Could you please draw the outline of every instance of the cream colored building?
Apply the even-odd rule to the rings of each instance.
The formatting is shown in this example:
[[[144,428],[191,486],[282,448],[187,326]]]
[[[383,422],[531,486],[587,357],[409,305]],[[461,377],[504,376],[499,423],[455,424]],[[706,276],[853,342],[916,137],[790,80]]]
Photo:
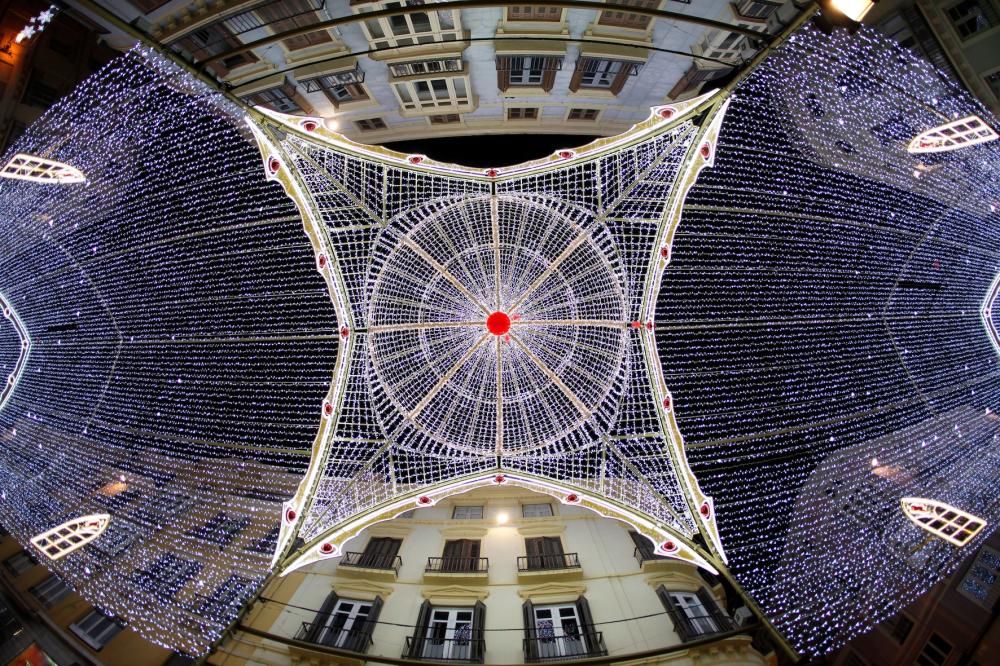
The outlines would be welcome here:
[[[682,562],[654,557],[651,544],[624,524],[518,487],[493,487],[454,496],[431,507],[374,526],[346,545],[343,557],[315,563],[271,582],[241,622],[251,630],[238,629],[208,660],[212,665],[378,663],[378,658],[497,664],[558,661],[605,656],[636,664],[760,665],[770,661],[752,648],[750,634],[739,634],[720,581]],[[365,653],[352,659],[343,650]]]

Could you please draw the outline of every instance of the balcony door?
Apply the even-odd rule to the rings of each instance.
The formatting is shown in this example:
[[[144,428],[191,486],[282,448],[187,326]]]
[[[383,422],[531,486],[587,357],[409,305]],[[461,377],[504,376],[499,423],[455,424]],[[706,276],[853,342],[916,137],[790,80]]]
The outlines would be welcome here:
[[[470,661],[472,654],[473,624],[473,608],[433,608],[431,615],[426,638],[421,656],[426,659],[464,661]]]
[[[694,636],[711,634],[721,631],[714,617],[696,593],[682,592],[670,592],[670,596],[679,612],[685,616],[693,630]]]
[[[366,546],[364,551],[358,561],[358,566],[363,567],[377,569],[389,569],[394,568],[395,559],[401,546],[402,540],[394,538],[372,538]]]
[[[534,606],[535,635],[537,639],[537,657],[542,660],[582,655],[587,653],[587,647],[581,629],[582,624],[576,604]]]
[[[330,617],[329,622],[321,631],[318,639],[319,643],[330,646],[360,652],[367,646],[361,646],[359,640],[372,608],[372,602],[346,599],[339,599]]]
[[[455,572],[474,571],[478,570],[480,551],[480,540],[462,539],[460,540],[450,540],[445,542],[441,566],[441,570],[447,572]]]
[[[539,537],[526,539],[527,570],[545,570],[565,568],[566,564],[561,539],[557,537]]]

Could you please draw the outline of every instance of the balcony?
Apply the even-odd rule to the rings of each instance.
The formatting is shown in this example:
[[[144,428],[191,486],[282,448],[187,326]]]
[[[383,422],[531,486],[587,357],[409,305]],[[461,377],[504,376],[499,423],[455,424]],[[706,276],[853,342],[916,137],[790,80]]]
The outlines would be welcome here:
[[[395,580],[402,565],[402,559],[398,556],[389,556],[378,554],[351,552],[346,552],[341,559],[339,566],[342,574],[349,575],[355,571],[362,573],[367,577],[375,576],[389,580]]]
[[[373,642],[370,631],[366,628],[352,629],[346,630],[327,626],[319,622],[303,622],[300,630],[296,633],[295,638],[297,640],[354,652],[361,654],[366,653]]]
[[[521,556],[517,559],[519,579],[529,579],[536,583],[540,579],[558,579],[582,577],[582,570],[577,553],[562,553],[560,554],[552,554]]]
[[[675,629],[682,642],[687,642],[711,635],[730,631],[736,628],[732,619],[723,611],[716,607],[709,609],[702,607],[692,607],[684,610],[668,608],[668,614],[671,618]]]
[[[410,636],[406,638],[406,651],[403,656],[412,659],[435,661],[445,661],[471,663],[482,663],[485,650],[485,641],[481,636],[476,638],[438,638],[433,636],[418,638]]]
[[[558,636],[550,629],[552,635],[544,636],[533,635],[529,638],[523,639],[523,646],[526,662],[532,663],[578,659],[603,656],[607,654],[602,632],[593,631],[593,626],[584,626],[585,634],[566,634]],[[531,634],[540,634],[540,630],[534,630]]]
[[[461,578],[469,578],[485,580],[488,576],[489,562],[488,558],[476,557],[429,557],[427,563],[424,574],[424,578],[446,578],[450,579]]]

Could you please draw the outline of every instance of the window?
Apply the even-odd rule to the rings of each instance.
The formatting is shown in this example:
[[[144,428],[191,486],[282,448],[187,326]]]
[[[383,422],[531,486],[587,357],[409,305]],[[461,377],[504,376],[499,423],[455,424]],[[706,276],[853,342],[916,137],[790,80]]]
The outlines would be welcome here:
[[[639,72],[640,63],[581,56],[577,62],[575,71],[569,87],[572,92],[582,88],[607,89],[616,94],[621,91],[629,77]]]
[[[988,610],[993,608],[1000,597],[1000,586],[996,585],[1000,573],[1000,552],[988,546],[982,548],[958,586],[958,591],[964,596]]]
[[[656,554],[654,545],[652,541],[639,533],[635,531],[629,531],[629,535],[634,545],[634,556],[641,565],[644,561],[668,559],[663,556]]]
[[[371,118],[369,119],[363,119],[355,121],[355,124],[358,129],[362,131],[372,131],[384,129],[387,127],[382,118]]]
[[[256,586],[255,581],[238,575],[231,575],[214,590],[211,596],[203,598],[196,612],[200,615],[205,617],[231,614],[242,606],[249,594],[250,589]]]
[[[433,125],[460,123],[462,117],[458,114],[440,114],[438,115],[433,115],[429,116],[429,122]]]
[[[603,655],[607,653],[601,633],[596,631],[587,600],[582,596],[574,603],[543,605],[534,605],[530,600],[523,605],[525,628],[524,650],[527,662]]]
[[[280,526],[275,526],[263,537],[259,540],[252,543],[245,549],[249,552],[253,552],[268,555],[273,554],[275,549],[280,531]]]
[[[556,22],[561,20],[562,16],[562,9],[558,7],[534,6],[517,6],[515,7],[507,7],[506,12],[506,17],[508,21]]]
[[[484,654],[484,642],[485,605],[478,601],[474,607],[435,607],[425,600],[420,609],[413,636],[407,638],[407,656],[418,659],[459,661],[464,662],[482,662]]]
[[[469,88],[465,77],[451,77],[393,83],[394,90],[401,103],[402,108],[409,110],[430,109],[449,106],[465,106],[470,105]]]
[[[932,634],[928,641],[915,660],[916,666],[943,666],[952,650],[952,646],[944,639],[936,634]]]
[[[644,30],[648,27],[653,17],[646,15],[614,10],[602,11],[598,23],[602,25]],[[659,0],[618,0],[617,4],[656,10],[659,6]]]
[[[919,153],[945,152],[995,140],[999,137],[997,133],[979,117],[973,115],[957,120],[946,123],[926,131],[913,138],[908,147],[908,153]]]
[[[562,68],[562,57],[524,55],[510,56],[497,56],[496,61],[498,76],[498,86],[502,92],[511,87],[539,87],[546,91],[551,90],[554,84],[556,72]]]
[[[1000,70],[999,70],[984,77],[987,84],[990,88],[994,96],[998,99],[1000,99]]]
[[[242,98],[248,103],[255,106],[263,106],[272,110],[284,113],[298,113],[303,111],[293,97],[295,93],[294,87],[287,82],[280,86],[248,95]]]
[[[22,551],[6,559],[4,564],[11,574],[17,576],[37,565],[37,560],[32,556],[26,552]]]
[[[365,653],[371,644],[371,636],[382,606],[382,600],[377,596],[374,601],[340,599],[335,592],[330,594],[312,622],[304,623],[297,638],[309,642],[361,653]]]
[[[365,20],[363,28],[373,48],[389,48],[449,41],[458,41],[462,35],[458,12],[454,10],[420,12]],[[404,6],[423,5],[425,0],[404,0],[400,2],[387,2],[383,4],[386,9],[398,8]]]
[[[345,102],[364,100],[369,98],[364,86],[360,83],[340,84],[334,76],[323,76],[307,80],[302,82],[307,93],[322,92],[332,104],[336,107]]]
[[[150,569],[135,572],[135,578],[137,583],[148,589],[152,589],[154,595],[162,601],[170,601],[182,587],[202,570],[203,566],[201,562],[181,558],[171,553],[166,553],[157,559]]]
[[[554,515],[551,503],[541,503],[539,504],[526,504],[522,505],[522,516],[525,518],[550,517]]]
[[[685,642],[700,637],[730,630],[733,626],[730,618],[721,611],[711,593],[706,588],[700,588],[697,592],[669,591],[661,585],[656,591],[671,618],[678,636]]]
[[[212,56],[220,54],[243,45],[224,23],[216,23],[204,27],[187,34],[169,45],[176,51],[187,51],[196,62],[202,61]],[[218,77],[225,77],[234,69],[257,61],[257,57],[251,52],[244,52],[224,59],[211,62],[208,66]]]
[[[69,520],[58,526],[31,538],[31,543],[52,560],[57,560],[78,549],[97,538],[103,533],[109,524],[110,518],[109,514],[93,514]]]
[[[978,33],[989,29],[998,23],[996,12],[991,5],[989,0],[963,0],[947,9],[946,13],[956,32],[962,39],[966,39]]]
[[[95,651],[99,651],[122,630],[122,626],[114,616],[108,616],[99,610],[95,609],[79,621],[70,625],[69,629]]]
[[[26,88],[21,100],[22,103],[29,106],[41,108],[47,108],[53,105],[61,96],[60,91],[40,80],[40,73],[36,71],[32,76]]]
[[[187,535],[195,537],[201,540],[216,544],[221,547],[228,544],[244,529],[250,524],[250,519],[243,517],[232,517],[221,511],[211,520],[201,527],[188,532]]]
[[[667,95],[668,98],[674,99],[701,86],[705,82],[719,77],[728,71],[726,68],[714,69],[700,69],[696,65],[692,65],[685,74],[671,90]]]
[[[901,613],[883,622],[880,627],[894,639],[900,645],[904,644],[910,633],[914,625],[913,621],[908,618],[905,614]]]
[[[402,63],[392,63],[388,65],[390,71],[393,77],[400,77],[431,74],[447,72],[458,72],[463,71],[463,64],[461,58],[449,58],[430,60],[426,60]]]
[[[596,121],[600,112],[598,109],[572,108],[568,112],[567,120],[578,121]]]
[[[52,575],[41,583],[31,588],[30,591],[42,604],[46,608],[50,608],[70,594],[71,590],[57,575]]]
[[[452,519],[482,519],[484,515],[483,510],[483,506],[455,506],[453,510]]]
[[[766,19],[776,10],[779,4],[768,0],[743,0],[737,3],[737,10],[740,15],[750,18]]]
[[[942,502],[921,498],[902,498],[901,502],[904,513],[913,523],[925,530],[957,546],[963,546],[973,537],[981,531],[987,522]]]
[[[513,107],[507,109],[507,120],[534,120],[538,118],[538,113],[539,109],[536,107]]]
[[[318,10],[322,8],[324,4],[322,0],[283,0],[279,2],[271,3],[254,9],[256,13],[262,20],[276,34],[297,28],[311,25],[326,18]],[[326,29],[312,32],[282,40],[282,44],[290,51],[301,49],[319,44],[332,42],[332,37]]]

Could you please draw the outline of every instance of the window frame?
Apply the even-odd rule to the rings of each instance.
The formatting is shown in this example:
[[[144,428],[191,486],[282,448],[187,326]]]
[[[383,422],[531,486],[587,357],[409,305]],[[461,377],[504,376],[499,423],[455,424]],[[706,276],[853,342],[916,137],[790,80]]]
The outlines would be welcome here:
[[[47,578],[29,589],[29,592],[41,603],[44,608],[51,608],[74,592],[61,577],[53,573]]]
[[[545,503],[526,503],[521,505],[522,513],[522,518],[539,518],[554,517],[555,513],[552,503],[547,502]],[[528,515],[537,509],[539,507],[546,507],[548,512],[548,513],[543,512],[533,515]],[[531,511],[528,510],[529,507],[534,507]]]
[[[388,9],[402,6],[421,5],[428,7],[427,11],[366,20],[360,22],[363,34],[371,46],[376,49],[385,48],[399,48],[446,42],[460,42],[464,36],[462,30],[460,13],[456,10],[445,9],[437,10],[431,8],[433,3],[425,3],[421,0],[401,0],[389,2],[377,2],[378,9]],[[416,29],[418,19],[421,15],[426,18],[428,29]],[[405,23],[406,31],[399,32],[393,27],[393,20],[398,27]],[[354,13],[375,9],[369,6],[359,9],[352,6]],[[450,21],[445,20],[445,15],[450,15]]]
[[[69,625],[69,630],[95,651],[100,651],[125,628],[115,616],[106,614],[100,610],[95,608],[75,622]],[[92,633],[92,629],[105,625],[97,634]],[[86,628],[86,623],[90,622],[93,617],[94,627]]]
[[[453,508],[451,519],[456,520],[482,520],[485,516],[485,505],[454,505]],[[478,516],[474,515],[458,515],[461,513],[466,513],[471,509],[478,509]]]
[[[392,89],[403,111],[416,112],[437,111],[443,109],[462,109],[466,110],[472,106],[472,97],[471,86],[467,73],[459,76],[436,77],[425,79],[395,81],[391,82]]]

